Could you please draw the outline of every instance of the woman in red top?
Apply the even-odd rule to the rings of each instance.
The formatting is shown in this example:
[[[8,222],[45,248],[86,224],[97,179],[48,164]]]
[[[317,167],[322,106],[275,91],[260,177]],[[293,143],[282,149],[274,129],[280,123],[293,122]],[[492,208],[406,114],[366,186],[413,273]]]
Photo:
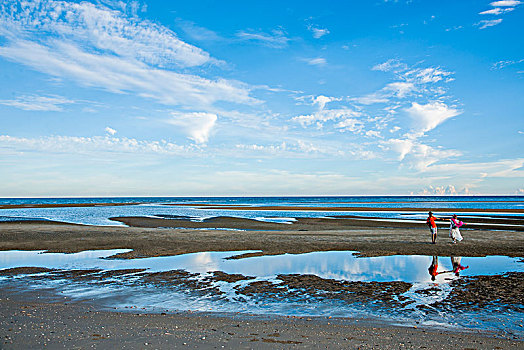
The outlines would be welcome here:
[[[435,222],[435,220],[441,220],[438,218],[433,216],[433,212],[429,211],[428,216],[426,223],[429,226],[432,237],[432,244],[434,244],[436,243],[437,235],[437,226]]]

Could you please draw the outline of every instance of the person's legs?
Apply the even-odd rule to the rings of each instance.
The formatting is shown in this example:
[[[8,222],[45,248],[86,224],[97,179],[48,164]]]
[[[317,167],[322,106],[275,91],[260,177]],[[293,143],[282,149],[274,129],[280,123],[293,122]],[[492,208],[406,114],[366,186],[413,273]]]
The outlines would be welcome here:
[[[432,244],[435,244],[436,243],[437,235],[437,229],[436,227],[432,228],[434,227],[431,228],[432,240]]]

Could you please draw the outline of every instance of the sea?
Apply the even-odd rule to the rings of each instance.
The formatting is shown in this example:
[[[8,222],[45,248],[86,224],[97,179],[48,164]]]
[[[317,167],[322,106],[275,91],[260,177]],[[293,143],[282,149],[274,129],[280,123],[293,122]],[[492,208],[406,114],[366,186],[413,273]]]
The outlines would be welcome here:
[[[278,197],[105,197],[63,198],[0,198],[0,207],[7,205],[28,206],[0,210],[0,221],[39,220],[46,220],[97,226],[123,226],[120,222],[109,220],[113,217],[124,217],[133,216],[171,218],[182,217],[196,221],[223,216],[253,219],[266,222],[291,223],[297,218],[310,217],[331,217],[343,215],[354,215],[388,219],[423,219],[428,213],[410,210],[405,208],[425,208],[433,210],[437,215],[452,215],[456,210],[461,209],[461,215],[498,217],[523,216],[519,211],[524,209],[524,196],[513,196],[300,196]],[[83,204],[95,204],[95,206],[83,207],[66,206],[43,208],[30,208],[36,204],[52,205]],[[269,206],[284,207],[295,207],[291,210],[265,210],[256,208]],[[208,208],[198,205],[211,205],[220,206],[246,206],[246,211],[241,208],[227,209],[218,207]],[[329,211],[330,207],[348,207],[347,211]],[[483,213],[474,212],[468,213],[466,209],[485,209]],[[104,206],[105,203],[124,204],[130,205]],[[309,207],[309,210],[301,210],[297,207]],[[383,211],[384,208],[397,209],[392,211]],[[359,212],[358,208],[368,208]],[[314,211],[311,207],[321,209]],[[369,207],[377,210],[369,211]],[[507,210],[515,210],[508,214]]]

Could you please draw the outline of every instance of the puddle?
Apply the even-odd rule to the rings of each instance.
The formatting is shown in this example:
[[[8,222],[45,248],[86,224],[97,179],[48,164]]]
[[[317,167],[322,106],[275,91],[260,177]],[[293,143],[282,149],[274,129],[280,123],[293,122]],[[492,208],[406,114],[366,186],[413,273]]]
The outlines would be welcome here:
[[[522,303],[506,305],[499,300],[489,308],[470,306],[457,293],[475,281],[476,276],[494,276],[491,283],[498,284],[497,275],[524,272],[524,264],[517,259],[502,256],[474,257],[391,256],[383,257],[357,258],[352,251],[338,251],[253,257],[238,259],[227,258],[257,251],[206,252],[164,257],[133,259],[115,259],[110,256],[131,251],[127,249],[88,251],[71,254],[37,252],[33,251],[0,251],[0,284],[18,285],[20,290],[54,288],[57,293],[79,300],[90,300],[104,307],[131,310],[141,309],[150,312],[170,312],[186,310],[213,312],[240,312],[252,314],[272,314],[302,316],[375,317],[398,324],[422,324],[446,327],[505,331],[522,338],[523,332],[521,326],[524,310]],[[511,293],[513,286],[509,285],[499,293]],[[38,269],[12,270],[23,267],[33,267]],[[517,288],[522,277],[517,274],[516,278]],[[506,321],[501,327],[500,317]],[[501,308],[501,313],[492,311]]]

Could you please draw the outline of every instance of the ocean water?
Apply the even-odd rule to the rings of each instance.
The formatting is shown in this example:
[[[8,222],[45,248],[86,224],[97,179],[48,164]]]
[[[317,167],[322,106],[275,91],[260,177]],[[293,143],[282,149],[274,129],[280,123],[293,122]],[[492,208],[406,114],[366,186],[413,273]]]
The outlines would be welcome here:
[[[136,205],[79,207],[0,209],[0,221],[27,220],[36,219],[57,221],[90,225],[109,225],[116,226],[123,225],[108,219],[112,217],[133,216],[173,217],[182,216],[197,220],[221,216],[227,216],[290,224],[294,218],[309,217],[331,217],[341,215],[351,215],[370,216],[388,219],[421,219],[425,217],[425,213],[402,210],[402,208],[441,208],[445,210],[435,211],[440,215],[451,215],[457,209],[466,209],[477,208],[489,210],[484,216],[522,216],[518,214],[500,212],[501,209],[524,209],[524,196],[332,196],[328,197],[108,197],[86,198],[0,198],[0,205],[65,204],[140,203]],[[264,206],[318,207],[324,209],[320,211],[282,210],[276,211],[259,210],[255,208]],[[248,206],[251,210],[239,210],[198,208],[198,204]],[[329,207],[376,208],[377,211],[359,211],[355,209],[329,212]],[[381,208],[395,208],[399,211],[381,211]],[[171,204],[194,204],[195,206],[175,206]],[[480,215],[478,212],[470,215]]]

